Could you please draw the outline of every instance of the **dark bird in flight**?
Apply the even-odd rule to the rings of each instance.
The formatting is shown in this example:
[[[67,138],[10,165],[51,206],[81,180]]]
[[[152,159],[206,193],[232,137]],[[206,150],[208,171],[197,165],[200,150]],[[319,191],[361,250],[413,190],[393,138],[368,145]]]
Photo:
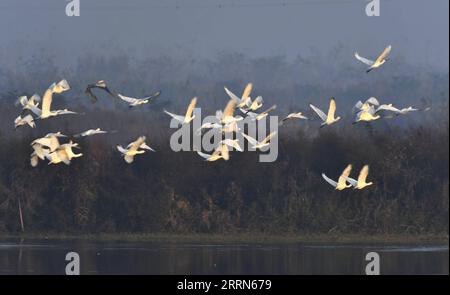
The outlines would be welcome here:
[[[92,103],[96,103],[98,100],[97,96],[91,91],[95,88],[101,89],[105,91],[110,95],[115,98],[118,98],[117,94],[113,91],[108,88],[105,80],[101,80],[93,84],[89,84],[86,89],[85,92],[85,93],[90,99]]]

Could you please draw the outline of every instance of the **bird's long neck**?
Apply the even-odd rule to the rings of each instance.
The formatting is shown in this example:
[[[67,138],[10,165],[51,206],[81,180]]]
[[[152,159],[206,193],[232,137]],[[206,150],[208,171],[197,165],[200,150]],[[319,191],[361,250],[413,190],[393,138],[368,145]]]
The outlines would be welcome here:
[[[48,88],[45,92],[43,96],[42,103],[42,110],[50,110],[50,106],[52,97],[54,92],[53,91],[51,88]]]

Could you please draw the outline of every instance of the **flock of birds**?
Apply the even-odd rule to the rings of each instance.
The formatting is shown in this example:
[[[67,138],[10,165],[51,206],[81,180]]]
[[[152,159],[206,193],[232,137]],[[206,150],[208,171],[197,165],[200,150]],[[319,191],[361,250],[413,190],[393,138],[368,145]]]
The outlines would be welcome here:
[[[261,141],[259,141],[240,130],[237,123],[246,117],[256,122],[267,117],[271,111],[276,110],[276,104],[263,111],[258,112],[264,105],[262,97],[251,98],[253,83],[248,83],[240,97],[236,95],[225,87],[225,91],[230,98],[224,109],[216,111],[216,122],[203,124],[196,132],[201,133],[202,129],[214,129],[223,134],[228,133],[241,133],[253,149],[260,150],[269,146],[271,140],[278,132],[273,132]],[[30,156],[31,166],[36,167],[40,161],[46,161],[50,164],[57,164],[62,163],[69,165],[74,158],[82,157],[83,153],[75,153],[74,149],[80,148],[74,139],[113,132],[95,128],[74,135],[66,143],[61,143],[62,139],[68,137],[60,132],[50,133],[31,142],[32,152]],[[57,110],[52,109],[53,95],[62,93],[71,89],[67,80],[62,80],[49,86],[41,98],[37,93],[30,97],[24,96],[19,97],[16,104],[22,106],[22,112],[14,121],[15,128],[22,126],[36,127],[36,122],[53,117],[78,113],[67,109]],[[391,104],[382,104],[373,96],[363,102],[359,100],[354,106],[352,112],[355,118],[353,123],[366,122],[407,114],[420,109],[410,107],[398,109]],[[162,91],[157,91],[151,95],[141,98],[128,97],[110,89],[104,79],[87,86],[85,93],[94,104],[98,99],[94,93],[93,89],[101,89],[112,97],[125,103],[131,108],[147,104],[160,95]],[[353,165],[348,165],[341,174],[337,182],[322,174],[323,178],[338,191],[351,187],[362,189],[374,183],[366,181],[370,168],[366,164],[361,170],[357,179],[349,178]],[[198,155],[210,162],[222,159],[226,161],[230,158],[229,154],[231,150],[243,151],[238,139],[222,139],[210,155],[197,150]],[[153,148],[147,145],[145,136],[141,136],[125,147],[117,144],[117,149],[128,164],[133,163],[135,156],[149,151],[156,152]],[[336,100],[331,97],[327,113],[310,103],[310,107],[321,121],[320,127],[332,125],[339,121],[342,117],[336,115]],[[197,98],[193,98],[190,102],[184,115],[178,115],[165,110],[163,111],[180,125],[189,124],[195,117],[194,113],[197,103]],[[355,53],[355,58],[369,66],[367,72],[380,67],[386,62],[391,51],[391,46],[388,46],[374,62]],[[300,112],[295,112],[289,114],[278,122],[281,127],[285,121],[297,119],[304,120],[309,119]],[[238,109],[241,115],[234,115]]]

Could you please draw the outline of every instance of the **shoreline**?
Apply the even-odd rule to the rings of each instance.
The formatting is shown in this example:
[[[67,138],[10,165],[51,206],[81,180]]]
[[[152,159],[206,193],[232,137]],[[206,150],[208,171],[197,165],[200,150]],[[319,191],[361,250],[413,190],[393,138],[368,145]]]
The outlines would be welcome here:
[[[17,239],[24,240],[45,240],[66,241],[70,240],[100,242],[154,242],[177,243],[224,243],[228,244],[235,243],[259,243],[263,244],[278,243],[324,243],[347,244],[416,244],[430,244],[449,245],[449,238],[447,234],[421,234],[413,235],[409,234],[375,235],[353,234],[307,234],[303,235],[299,234],[285,235],[261,234],[250,233],[246,234],[242,233],[234,234],[178,234],[156,233],[111,233],[89,234],[66,234],[48,233],[0,234],[0,241]]]

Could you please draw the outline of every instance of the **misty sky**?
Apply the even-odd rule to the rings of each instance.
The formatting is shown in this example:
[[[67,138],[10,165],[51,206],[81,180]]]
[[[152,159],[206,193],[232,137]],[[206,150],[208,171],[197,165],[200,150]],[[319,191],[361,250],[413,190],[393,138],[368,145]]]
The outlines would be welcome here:
[[[0,0],[0,55],[2,67],[12,66],[20,58],[25,59],[34,53],[43,52],[54,57],[57,62],[66,65],[76,61],[77,57],[88,52],[107,54],[125,53],[138,57],[158,55],[162,53],[177,56],[189,56],[213,58],[222,51],[234,51],[255,57],[284,54],[291,58],[301,54],[305,56],[317,50],[325,54],[341,43],[349,52],[349,62],[352,58],[355,50],[370,58],[377,54],[388,44],[393,44],[393,54],[400,55],[408,62],[427,66],[448,72],[449,56],[449,0],[381,0],[381,16],[369,18],[365,14],[366,0],[240,0],[156,0],[152,1],[136,0],[81,0],[81,17],[69,17],[65,15],[66,0]]]

